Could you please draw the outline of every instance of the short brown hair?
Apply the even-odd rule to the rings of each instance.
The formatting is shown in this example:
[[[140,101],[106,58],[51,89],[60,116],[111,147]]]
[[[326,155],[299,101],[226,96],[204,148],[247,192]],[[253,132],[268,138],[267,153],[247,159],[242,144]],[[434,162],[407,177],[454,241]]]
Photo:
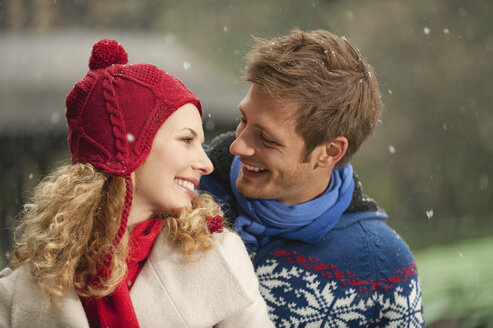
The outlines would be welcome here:
[[[359,51],[345,39],[324,30],[305,32],[295,28],[290,34],[270,40],[255,38],[256,44],[247,56],[247,65],[244,76],[245,80],[257,85],[268,94],[278,99],[295,100],[301,107],[294,115],[296,122],[296,131],[304,138],[305,144],[304,158],[307,159],[315,147],[331,140],[338,136],[345,136],[349,142],[348,150],[336,167],[340,167],[347,163],[362,143],[373,131],[379,118],[381,107],[380,93],[375,75],[372,68],[362,60]]]

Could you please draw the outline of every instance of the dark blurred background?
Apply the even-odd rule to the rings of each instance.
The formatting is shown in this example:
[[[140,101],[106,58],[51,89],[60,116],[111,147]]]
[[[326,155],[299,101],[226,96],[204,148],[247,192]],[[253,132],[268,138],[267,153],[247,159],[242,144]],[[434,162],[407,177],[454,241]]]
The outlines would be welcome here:
[[[248,87],[241,79],[244,56],[251,45],[252,36],[271,37],[284,34],[297,27],[307,30],[323,28],[345,37],[360,49],[363,56],[375,69],[381,90],[384,109],[380,126],[353,159],[353,165],[362,179],[365,192],[377,200],[390,216],[388,223],[408,242],[416,257],[424,295],[426,321],[432,327],[493,327],[493,155],[493,2],[485,0],[385,1],[343,0],[200,0],[193,1],[147,0],[0,0],[0,225],[2,229],[0,249],[0,267],[8,264],[11,228],[22,205],[29,197],[32,189],[47,172],[69,158],[66,143],[64,104],[66,92],[85,74],[92,44],[103,38],[115,38],[128,50],[130,63],[149,62],[167,70],[181,79],[201,98],[205,109],[204,124],[208,140],[223,131],[234,129],[237,106]]]

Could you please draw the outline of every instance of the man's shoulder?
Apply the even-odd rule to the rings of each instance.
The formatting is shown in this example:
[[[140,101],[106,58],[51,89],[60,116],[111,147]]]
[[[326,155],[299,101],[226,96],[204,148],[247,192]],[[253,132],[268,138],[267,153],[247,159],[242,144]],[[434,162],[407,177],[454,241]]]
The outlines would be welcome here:
[[[409,248],[402,238],[382,220],[377,218],[358,221],[341,229],[332,229],[319,243],[307,243],[290,240],[280,239],[266,245],[258,253],[254,263],[258,266],[272,260],[285,264],[295,264],[320,275],[326,274],[328,269],[334,273],[338,271],[348,273],[348,276],[357,277],[366,281],[375,281],[386,276],[393,276],[404,268],[413,271],[413,274],[417,275],[413,257]]]
[[[375,323],[379,326],[406,326],[411,322],[418,327],[423,325],[421,292],[415,263],[405,242],[399,237],[381,220],[372,219],[358,222],[344,228],[331,231],[321,242],[314,244],[282,240],[274,241],[262,249],[255,260],[255,267],[263,295],[267,302],[271,312],[281,320],[287,318],[295,318],[301,323],[314,324],[313,319],[306,311],[313,309],[321,320],[340,320],[340,324],[355,327],[364,327]],[[279,300],[288,303],[289,307],[283,306]]]

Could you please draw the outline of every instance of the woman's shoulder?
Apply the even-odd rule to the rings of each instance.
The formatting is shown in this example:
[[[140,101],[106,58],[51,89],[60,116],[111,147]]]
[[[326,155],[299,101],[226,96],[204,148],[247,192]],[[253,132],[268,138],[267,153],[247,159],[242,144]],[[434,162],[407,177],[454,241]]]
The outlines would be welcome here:
[[[11,296],[17,284],[19,279],[24,280],[28,279],[30,276],[25,274],[29,271],[24,267],[26,266],[22,266],[14,270],[8,267],[4,268],[0,273],[0,298],[3,305],[4,298]]]
[[[214,239],[216,240],[218,249],[224,256],[230,258],[231,256],[233,260],[239,257],[242,261],[245,258],[249,259],[247,251],[243,242],[240,236],[236,233],[228,229],[223,229],[225,230],[221,233],[214,234]],[[247,263],[252,263],[248,259]]]
[[[58,326],[83,327],[87,327],[84,311],[78,297],[72,288],[67,295],[60,298],[61,306],[55,306],[52,305],[48,296],[41,288],[31,274],[29,269],[25,264],[13,270],[8,267],[0,272],[0,327],[53,327]]]
[[[204,276],[211,278],[210,273],[216,272],[218,281],[226,279],[236,281],[241,285],[248,284],[252,280],[256,282],[256,276],[251,261],[244,245],[240,237],[235,233],[225,228],[222,232],[212,234],[216,244],[211,249],[204,251],[199,251],[194,254],[188,259],[185,257],[181,248],[177,246],[167,237],[164,231],[156,243],[162,245],[152,250],[150,257],[158,270],[162,267],[168,277],[175,269],[180,278],[189,273],[191,277]]]
[[[10,314],[12,294],[15,279],[15,275],[12,275],[14,271],[9,268],[4,268],[0,273],[0,327],[10,327]]]
[[[221,233],[214,233],[215,245],[211,250],[198,252],[190,260],[185,257],[181,248],[173,244],[164,231],[156,241],[148,259],[132,288],[131,294],[137,314],[145,312],[149,303],[164,304],[170,309],[174,308],[181,318],[191,326],[200,326],[213,325],[252,305],[256,300],[251,285],[258,292],[258,284],[252,265],[241,241],[238,236],[231,232],[225,230]],[[152,295],[156,295],[155,302],[151,300]]]
[[[257,281],[253,266],[244,244],[240,236],[232,231],[225,229],[223,233],[215,236],[217,243],[216,252],[220,253],[233,272],[246,282],[252,280],[255,282]]]

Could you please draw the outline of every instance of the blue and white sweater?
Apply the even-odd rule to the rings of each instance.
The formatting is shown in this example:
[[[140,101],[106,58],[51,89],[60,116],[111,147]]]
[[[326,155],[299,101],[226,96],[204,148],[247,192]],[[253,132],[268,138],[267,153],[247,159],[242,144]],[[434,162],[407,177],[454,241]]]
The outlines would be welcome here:
[[[339,220],[336,226],[329,231],[321,242],[313,244],[280,238],[274,238],[252,255],[253,262],[260,285],[261,292],[268,306],[270,317],[278,327],[424,327],[422,296],[415,262],[407,245],[384,221],[385,216],[373,200],[362,194],[361,183],[355,173],[355,187],[351,204]],[[234,139],[234,133],[226,133],[214,139],[207,151],[215,167],[214,174],[202,178],[202,188],[213,194],[217,200],[227,204],[228,214],[234,220],[237,205],[229,185],[229,172],[233,158],[229,151],[229,146]]]

